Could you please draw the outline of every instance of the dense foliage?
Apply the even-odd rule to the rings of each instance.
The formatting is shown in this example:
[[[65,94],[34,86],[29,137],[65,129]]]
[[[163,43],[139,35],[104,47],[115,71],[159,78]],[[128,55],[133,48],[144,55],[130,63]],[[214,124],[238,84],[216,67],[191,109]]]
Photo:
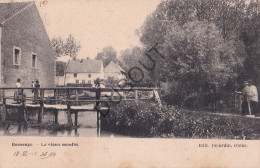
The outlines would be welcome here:
[[[64,42],[63,39],[60,37],[55,37],[51,40],[51,44],[53,48],[57,55],[56,55],[57,57],[66,55],[72,57],[70,58],[76,59],[76,57],[78,53],[81,48],[81,46],[79,42],[77,42],[75,38],[70,34],[66,39]]]
[[[115,49],[113,47],[109,46],[104,48],[103,49],[103,50],[97,54],[96,58],[94,59],[98,60],[102,60],[103,62],[103,66],[106,67],[110,62],[111,61],[115,62],[116,64],[118,60],[117,59],[117,53]]]
[[[260,139],[260,124],[259,119],[247,118],[234,115],[228,115],[200,112],[188,111],[177,109],[172,106],[168,106],[161,109],[153,102],[144,102],[137,104],[134,102],[122,102],[118,105],[114,105],[112,104],[110,113],[106,117],[102,117],[102,130],[128,136],[141,137],[157,137],[192,138],[212,138],[235,139]],[[148,103],[151,106],[147,106]]]
[[[126,50],[121,53],[123,65],[127,64],[144,68],[139,64],[139,60],[150,66],[152,61],[147,56],[148,50],[156,44],[156,48],[165,58],[149,53],[156,62],[156,67],[150,71],[144,70],[146,80],[152,81],[162,88],[163,93],[179,97],[179,105],[184,105],[188,99],[202,99],[199,101],[204,101],[209,96],[214,103],[218,102],[227,103],[225,96],[234,94],[236,91],[241,90],[242,81],[250,79],[260,88],[260,81],[259,71],[260,63],[259,54],[256,47],[260,44],[259,36],[260,32],[260,5],[259,1],[253,0],[250,1],[242,0],[167,0],[160,3],[155,11],[148,16],[142,26],[139,30],[140,40],[145,48],[134,47]],[[229,98],[234,99],[234,96]]]

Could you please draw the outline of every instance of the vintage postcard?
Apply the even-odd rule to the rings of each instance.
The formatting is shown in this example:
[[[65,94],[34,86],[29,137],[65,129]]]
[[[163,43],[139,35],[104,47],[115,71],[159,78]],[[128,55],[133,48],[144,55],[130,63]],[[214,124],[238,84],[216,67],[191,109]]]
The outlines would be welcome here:
[[[126,168],[147,167],[152,168],[171,167],[175,168],[184,167],[194,168],[209,167],[220,168],[225,167],[260,168],[260,105],[259,101],[260,83],[260,1],[256,0],[88,0],[27,0],[0,0],[0,120],[0,168],[40,168],[44,167],[63,168],[76,167],[80,168],[99,167]]]

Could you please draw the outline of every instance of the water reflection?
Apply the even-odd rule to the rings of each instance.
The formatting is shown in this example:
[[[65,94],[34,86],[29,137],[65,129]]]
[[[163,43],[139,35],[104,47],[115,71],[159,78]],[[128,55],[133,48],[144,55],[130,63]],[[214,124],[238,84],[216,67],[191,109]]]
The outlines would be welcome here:
[[[92,111],[94,112],[82,112],[78,113],[78,123],[79,127],[76,129],[53,129],[33,128],[24,123],[18,124],[5,124],[7,125],[1,127],[0,131],[0,135],[15,136],[44,136],[71,137],[97,137],[97,127],[96,125],[97,121],[96,112]],[[53,113],[51,112],[45,112],[42,119],[42,123],[50,124],[54,123],[54,119],[55,117]],[[59,111],[58,120],[58,121],[60,125],[65,124],[67,124],[67,115],[65,111]],[[36,123],[38,118],[37,112],[31,111],[28,116],[30,124],[31,122]],[[74,124],[74,114],[72,114],[72,120]]]

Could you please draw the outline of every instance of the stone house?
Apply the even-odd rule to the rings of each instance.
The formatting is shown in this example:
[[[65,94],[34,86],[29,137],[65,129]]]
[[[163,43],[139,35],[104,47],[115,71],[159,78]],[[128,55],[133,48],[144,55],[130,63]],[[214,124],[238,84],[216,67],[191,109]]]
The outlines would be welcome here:
[[[34,2],[14,2],[10,3],[0,3],[0,41],[1,39],[0,48],[0,67],[1,71],[0,78],[0,87],[15,87],[15,83],[19,77],[21,80],[22,87],[30,87],[32,80],[38,79],[42,87],[53,87],[55,84],[55,54],[52,48],[49,38],[42,21],[36,6]]]

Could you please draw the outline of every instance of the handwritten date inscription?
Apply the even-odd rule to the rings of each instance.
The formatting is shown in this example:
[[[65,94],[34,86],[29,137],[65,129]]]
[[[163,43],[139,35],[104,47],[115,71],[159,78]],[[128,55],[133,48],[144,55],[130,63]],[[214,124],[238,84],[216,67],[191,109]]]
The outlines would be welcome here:
[[[37,152],[21,151],[15,151],[13,155],[13,156],[18,157],[38,157],[42,159],[44,159],[51,158],[56,156],[56,152]]]
[[[40,7],[44,6],[48,4],[48,0],[42,0],[40,3]]]

